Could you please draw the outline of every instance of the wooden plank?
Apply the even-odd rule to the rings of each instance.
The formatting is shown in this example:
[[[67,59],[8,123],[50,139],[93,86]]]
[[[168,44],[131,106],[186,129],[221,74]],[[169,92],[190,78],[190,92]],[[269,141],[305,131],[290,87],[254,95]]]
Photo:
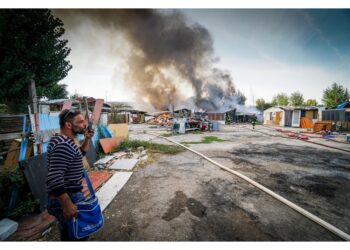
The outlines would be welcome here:
[[[15,169],[17,165],[19,160],[20,150],[20,146],[21,140],[19,139],[17,139],[12,142],[4,164],[4,169],[9,170]],[[33,149],[33,145],[30,141],[25,155],[25,159],[28,159],[31,155]]]
[[[102,109],[104,101],[104,99],[96,99],[95,105],[92,116],[93,125],[97,125],[98,124]]]
[[[70,99],[66,100],[65,100],[62,107],[61,111],[67,109],[71,109],[73,101]]]
[[[109,124],[108,127],[112,132],[114,136],[121,136],[125,138],[128,138],[128,124],[126,123],[122,123],[118,124]]]
[[[119,192],[129,179],[131,177],[132,173],[133,172],[116,172],[96,193],[96,195],[98,198],[101,209],[103,211],[107,208],[110,203]]]
[[[19,160],[20,148],[20,146],[21,140],[17,139],[13,141],[12,141],[9,152],[7,155],[4,165],[4,169],[9,170],[15,169]]]
[[[119,137],[107,138],[101,139],[99,140],[102,148],[105,154],[111,153],[110,152],[121,144],[124,140],[125,139],[121,136],[117,136]]]
[[[8,140],[17,139],[22,137],[22,132],[15,132],[17,133],[12,133],[0,134],[0,141]]]

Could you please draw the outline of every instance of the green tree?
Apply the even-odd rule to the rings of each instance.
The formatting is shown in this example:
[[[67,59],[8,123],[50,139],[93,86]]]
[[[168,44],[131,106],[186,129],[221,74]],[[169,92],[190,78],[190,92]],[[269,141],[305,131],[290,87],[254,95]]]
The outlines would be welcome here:
[[[314,99],[308,99],[305,103],[304,105],[308,107],[313,106],[317,106],[318,104],[316,100]]]
[[[343,87],[341,84],[333,83],[330,87],[323,91],[323,98],[322,100],[326,107],[334,107],[345,101],[349,99],[349,94],[348,89]]]
[[[284,93],[281,93],[277,94],[277,95],[273,97],[273,99],[271,103],[274,106],[278,106],[276,105],[283,106],[287,106],[289,101],[288,95]]]
[[[304,98],[302,94],[298,91],[292,93],[289,99],[289,103],[290,105],[295,107],[300,106],[302,106],[304,102]]]
[[[262,111],[271,107],[272,105],[264,100],[263,98],[260,98],[256,100],[256,108]]]
[[[54,83],[54,84],[47,85],[45,86],[41,86],[38,88],[37,89],[41,94],[41,96],[43,96],[47,97],[51,99],[55,99],[68,98],[68,91],[66,90],[67,86],[66,84],[58,84]]]
[[[83,94],[79,93],[76,91],[75,90],[74,94],[70,95],[69,98],[70,99],[77,100],[75,99],[81,98],[82,99],[83,98]]]
[[[58,85],[58,82],[67,76],[68,72],[72,67],[66,59],[70,52],[70,48],[66,47],[67,41],[61,38],[65,31],[61,20],[53,16],[50,10],[38,9],[1,9],[0,14],[0,86],[1,90],[0,95],[0,103],[6,104],[9,108],[11,112],[24,112],[29,102],[28,84],[31,79],[35,81],[37,89],[37,96],[45,96],[49,98],[61,98],[66,97],[65,87],[62,85]]]

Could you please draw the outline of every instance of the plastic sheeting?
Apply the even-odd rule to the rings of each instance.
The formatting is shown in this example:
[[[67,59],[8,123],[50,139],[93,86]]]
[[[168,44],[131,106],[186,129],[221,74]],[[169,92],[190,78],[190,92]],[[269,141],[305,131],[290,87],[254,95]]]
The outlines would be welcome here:
[[[349,103],[349,101],[346,101],[344,102],[339,105],[338,105],[336,109],[342,109],[346,107]]]
[[[47,203],[46,181],[47,173],[48,173],[46,161],[47,153],[44,153],[27,159],[19,162],[19,166],[24,172],[27,181],[32,193],[36,199],[39,199],[40,203],[40,209],[41,211],[45,210]]]
[[[59,117],[57,116],[51,116],[47,114],[43,114],[39,113],[39,129],[42,130],[53,130],[58,129],[60,128],[59,123]],[[43,153],[47,152],[47,147],[49,142],[44,142],[43,144],[42,142],[42,147]]]

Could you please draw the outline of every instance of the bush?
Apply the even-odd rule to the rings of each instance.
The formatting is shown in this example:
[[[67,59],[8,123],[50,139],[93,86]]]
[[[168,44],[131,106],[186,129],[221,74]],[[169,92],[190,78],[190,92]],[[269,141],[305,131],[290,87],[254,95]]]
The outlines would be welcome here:
[[[0,171],[0,219],[6,217],[16,219],[26,215],[34,212],[39,211],[39,202],[35,199],[31,193],[28,185],[25,180],[23,172],[15,170],[10,171]],[[17,191],[18,195],[14,209],[12,211],[8,211],[12,193],[13,191]]]

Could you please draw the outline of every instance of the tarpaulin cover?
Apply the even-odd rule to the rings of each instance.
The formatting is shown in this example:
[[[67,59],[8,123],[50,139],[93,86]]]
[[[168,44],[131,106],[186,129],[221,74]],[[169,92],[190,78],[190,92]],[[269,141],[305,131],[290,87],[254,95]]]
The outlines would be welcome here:
[[[346,107],[349,103],[349,101],[346,101],[344,102],[339,105],[338,105],[336,109],[342,109]]]
[[[301,128],[313,128],[313,123],[312,119],[306,117],[302,117],[301,120]]]
[[[36,199],[39,199],[40,203],[40,208],[42,212],[46,207],[47,203],[46,181],[47,173],[48,173],[46,161],[47,153],[45,153],[27,159],[19,162],[19,166],[24,172],[27,181],[32,193]]]

